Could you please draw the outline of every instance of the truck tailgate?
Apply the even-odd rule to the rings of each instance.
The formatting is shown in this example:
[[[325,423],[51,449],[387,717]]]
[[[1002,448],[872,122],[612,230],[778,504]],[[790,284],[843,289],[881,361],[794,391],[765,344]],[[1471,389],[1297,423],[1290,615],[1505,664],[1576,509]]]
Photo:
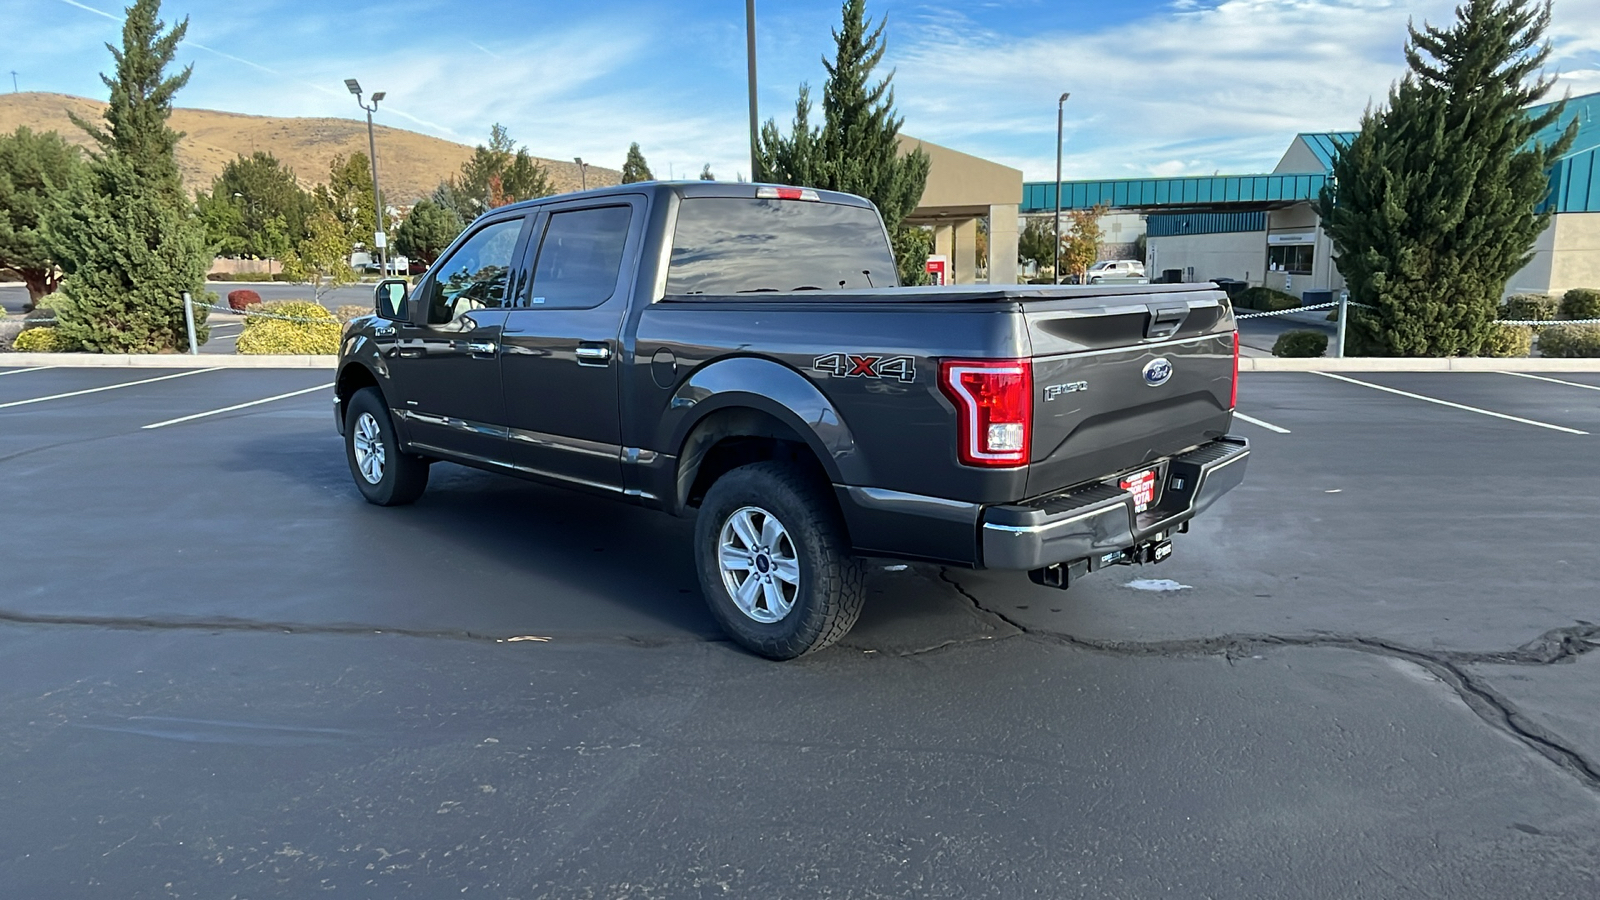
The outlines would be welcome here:
[[[1188,290],[1176,285],[1173,292],[1024,300],[1023,311],[1033,351],[1034,417],[1027,491],[1031,497],[1109,476],[1132,474],[1147,464],[1224,436],[1230,427],[1236,346],[1233,315],[1221,290]]]

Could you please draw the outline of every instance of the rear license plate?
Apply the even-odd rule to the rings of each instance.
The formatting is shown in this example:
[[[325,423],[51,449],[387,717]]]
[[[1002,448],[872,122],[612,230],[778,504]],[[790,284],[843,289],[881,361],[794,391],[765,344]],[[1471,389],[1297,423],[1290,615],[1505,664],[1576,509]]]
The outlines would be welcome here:
[[[1135,511],[1142,514],[1154,500],[1157,484],[1157,470],[1147,470],[1124,478],[1119,483],[1120,488],[1133,494],[1135,502]]]

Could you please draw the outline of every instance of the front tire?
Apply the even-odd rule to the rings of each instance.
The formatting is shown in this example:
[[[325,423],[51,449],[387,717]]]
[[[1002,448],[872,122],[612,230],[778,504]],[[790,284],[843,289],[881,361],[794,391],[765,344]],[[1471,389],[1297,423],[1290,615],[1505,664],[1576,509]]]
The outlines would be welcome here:
[[[700,584],[714,618],[737,643],[756,654],[775,660],[792,659],[829,646],[847,633],[857,620],[865,599],[864,566],[852,557],[840,514],[821,484],[793,465],[777,462],[761,462],[734,469],[717,480],[707,492],[696,523],[695,552]]]
[[[377,389],[369,387],[356,392],[347,403],[345,423],[345,440],[348,463],[357,488],[368,502],[382,506],[407,505],[418,499],[426,489],[429,471],[427,459],[402,451],[386,405]]]

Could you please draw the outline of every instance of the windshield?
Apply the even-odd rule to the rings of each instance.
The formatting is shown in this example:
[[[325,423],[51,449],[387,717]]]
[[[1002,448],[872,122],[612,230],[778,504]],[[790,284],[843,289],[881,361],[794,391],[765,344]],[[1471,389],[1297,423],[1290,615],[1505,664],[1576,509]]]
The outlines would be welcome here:
[[[691,198],[681,202],[666,283],[667,295],[820,291],[898,286],[895,265],[881,221],[875,209],[820,202],[731,198]]]

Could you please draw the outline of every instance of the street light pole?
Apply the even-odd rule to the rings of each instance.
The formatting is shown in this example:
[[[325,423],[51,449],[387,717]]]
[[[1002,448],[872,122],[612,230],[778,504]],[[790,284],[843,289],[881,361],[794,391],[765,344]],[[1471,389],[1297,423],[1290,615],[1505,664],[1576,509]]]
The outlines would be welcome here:
[[[586,175],[587,169],[587,164],[583,161],[581,157],[575,157],[574,162],[580,168],[581,189],[586,191],[587,187]]]
[[[1061,210],[1062,156],[1064,113],[1064,105],[1070,96],[1068,92],[1061,94],[1058,103],[1058,119],[1054,200],[1054,250],[1053,277],[1054,283],[1061,284],[1060,261],[1061,235]]]
[[[748,93],[751,169],[751,182],[757,181],[758,137],[757,62],[756,55],[755,0],[746,0]]]
[[[346,79],[345,83],[350,92],[354,95],[362,109],[366,111],[367,128],[369,139],[369,160],[373,184],[374,206],[374,243],[378,252],[380,280],[388,276],[386,253],[387,236],[384,221],[386,217],[379,187],[378,162],[376,157],[373,115],[386,92],[374,92],[371,96],[371,106],[362,101],[362,89],[356,79]]]

